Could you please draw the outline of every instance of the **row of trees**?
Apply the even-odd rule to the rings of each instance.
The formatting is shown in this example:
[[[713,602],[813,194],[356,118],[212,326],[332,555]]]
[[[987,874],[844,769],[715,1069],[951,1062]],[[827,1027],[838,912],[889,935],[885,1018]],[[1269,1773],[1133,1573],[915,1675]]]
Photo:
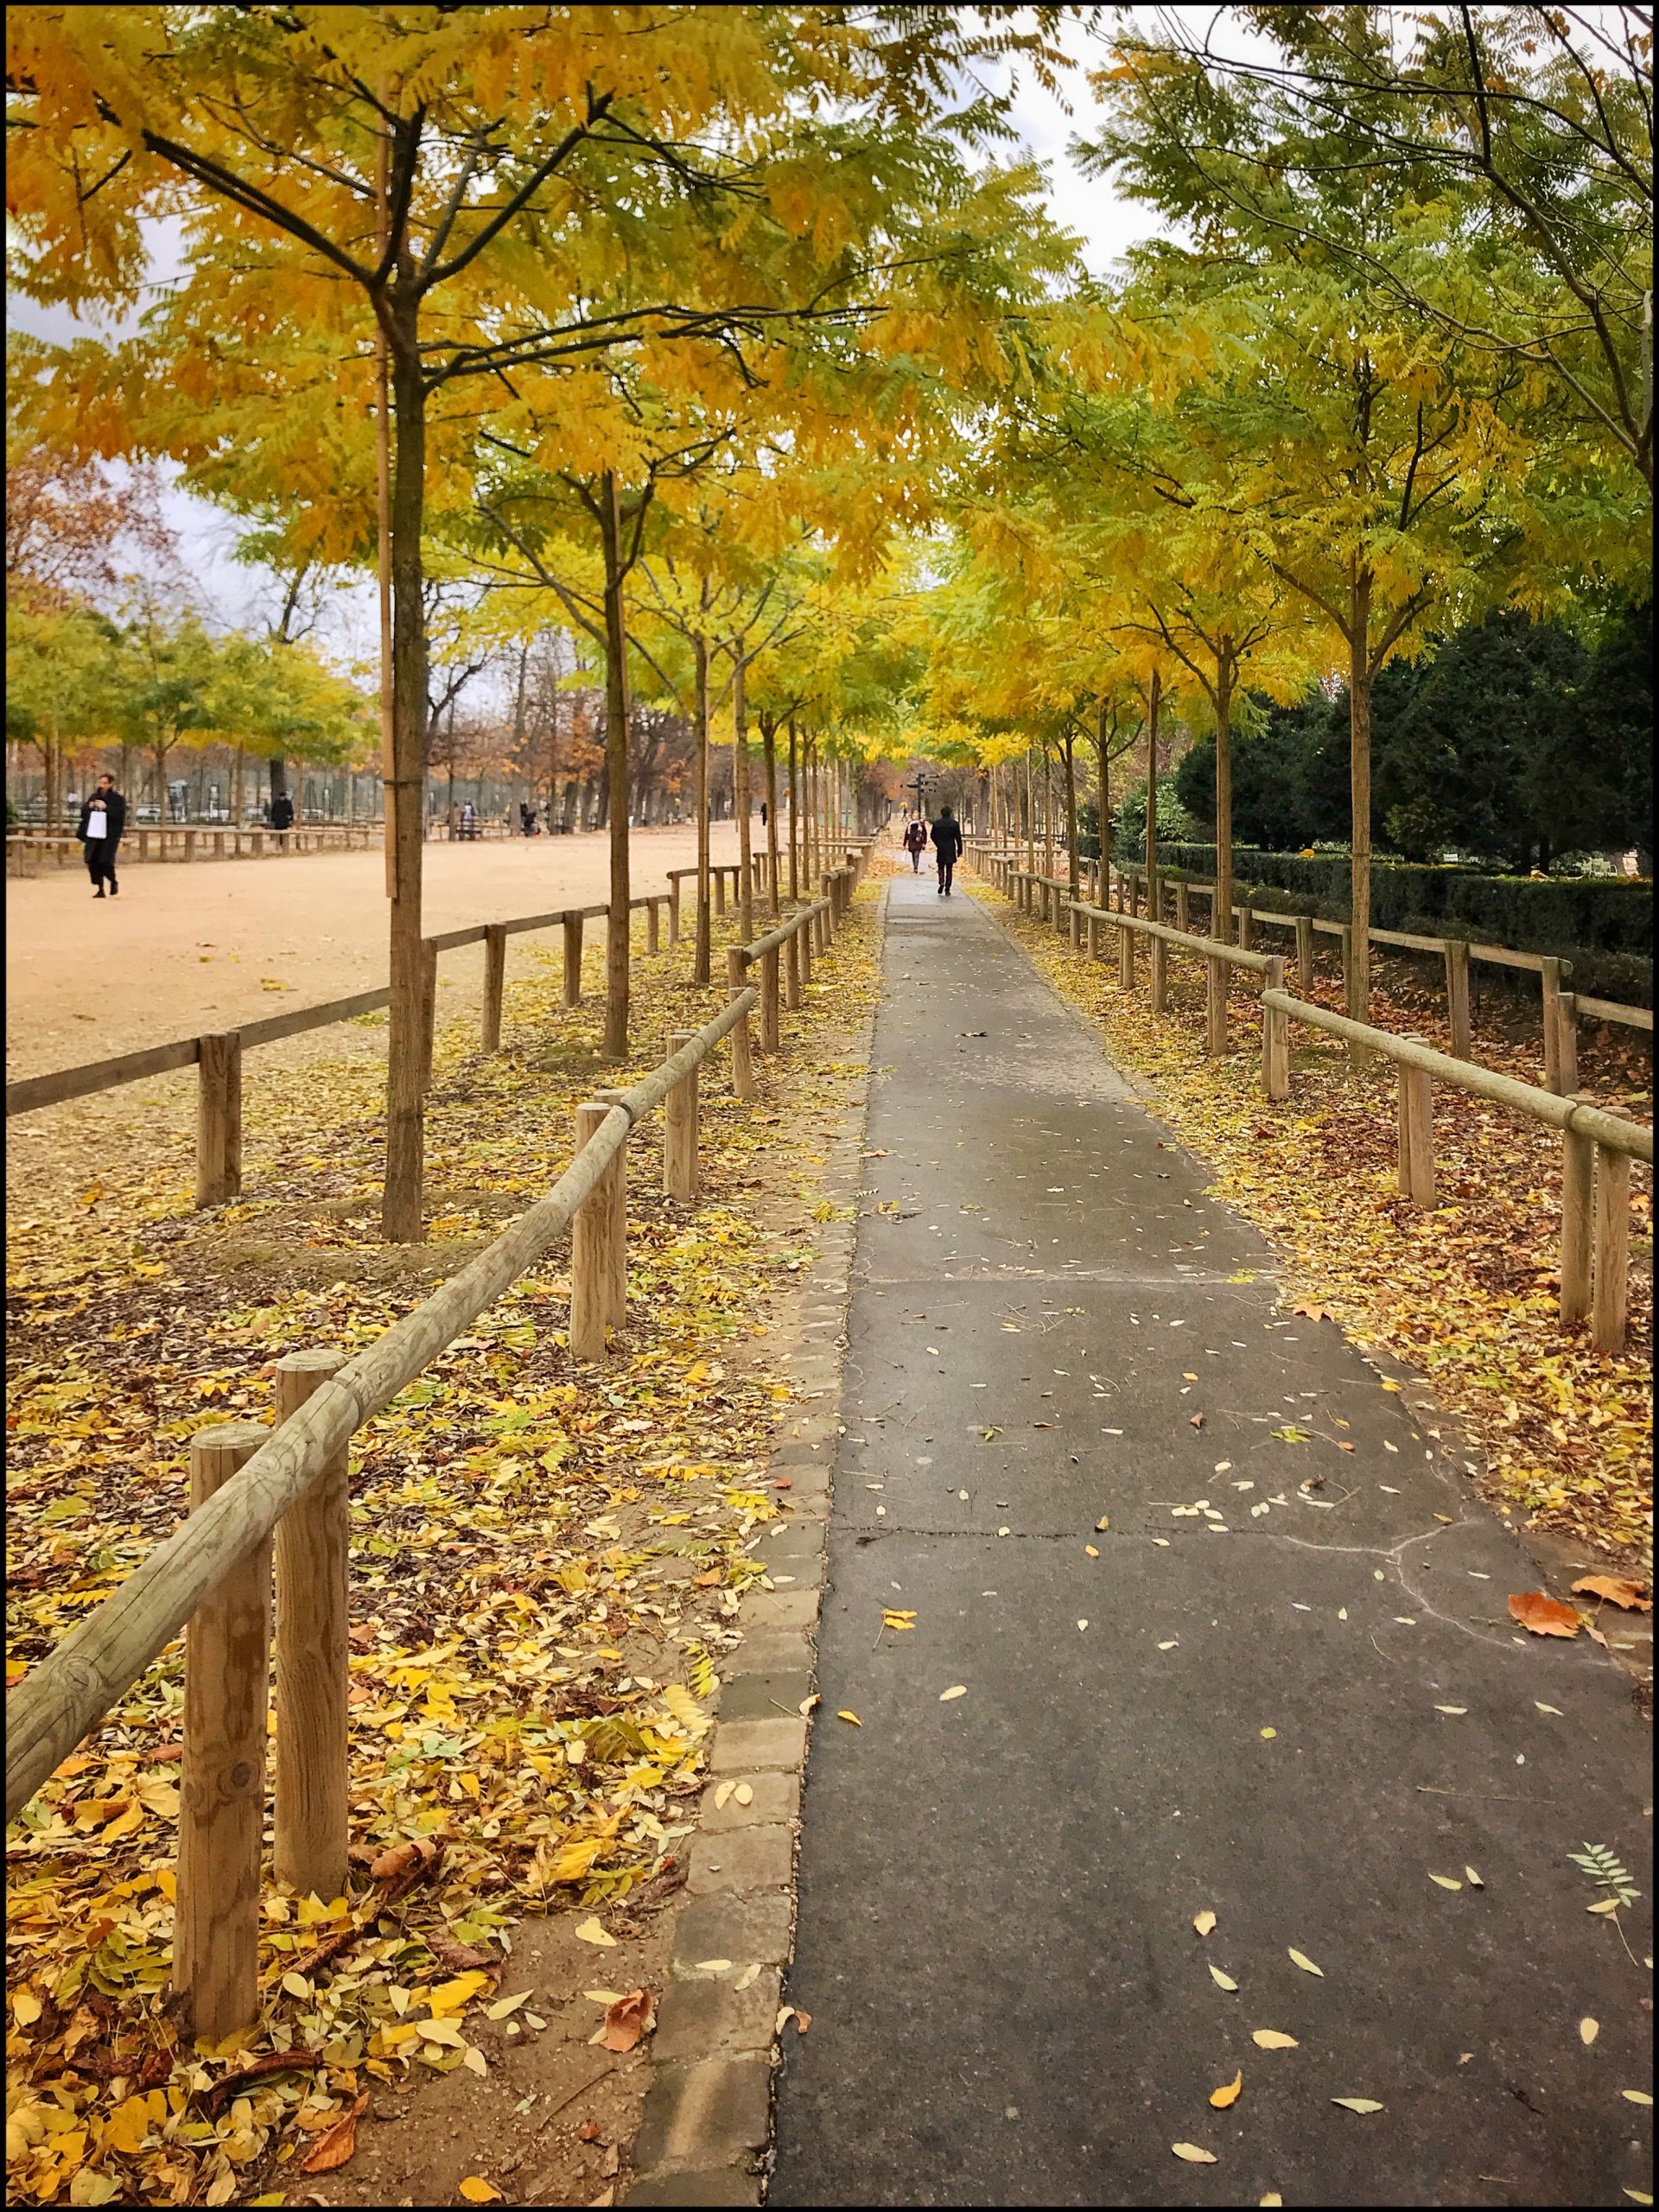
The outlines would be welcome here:
[[[727,741],[744,852],[758,780],[778,804],[874,754],[925,750],[989,778],[991,810],[1029,822],[1052,791],[1074,863],[1081,803],[1109,826],[1133,752],[1155,785],[1179,734],[1205,734],[1223,892],[1230,887],[1236,743],[1319,686],[1344,703],[1356,1012],[1364,1013],[1375,723],[1390,668],[1505,606],[1589,633],[1644,572],[1650,495],[1650,42],[1635,10],[1463,10],[1408,22],[1389,9],[1242,10],[1271,60],[1237,63],[1190,41],[1186,15],[1132,10],[1092,83],[1100,110],[1082,151],[1173,229],[1098,282],[1045,214],[1032,168],[999,159],[1014,65],[1046,76],[1093,11],[763,8],[283,7],[19,7],[8,18],[20,279],[38,298],[124,309],[140,296],[154,219],[177,217],[186,264],[130,341],[22,349],[41,440],[73,458],[156,454],[237,514],[264,557],[378,579],[391,903],[386,1234],[420,1233],[420,792],[474,657],[546,654],[563,632],[596,683],[612,863],[605,1050],[628,1047],[627,824],[655,742],[682,728],[700,836],[697,972],[709,973],[708,824],[714,747]],[[512,755],[539,742],[529,676],[516,689]],[[1155,875],[1158,809],[1143,832]]]
[[[1402,852],[1457,842],[1519,862],[1582,845],[1645,843],[1643,721],[1606,694],[1641,626],[1625,610],[1647,591],[1651,503],[1651,36],[1637,10],[1458,9],[1408,20],[1387,8],[1123,12],[1083,155],[1165,218],[1174,235],[1134,250],[1115,282],[1078,285],[1044,322],[1028,379],[990,410],[986,435],[954,472],[944,577],[928,616],[926,713],[945,749],[996,766],[1000,806],[1027,829],[1052,791],[1075,865],[1080,798],[1109,825],[1132,753],[1143,791],[1170,766],[1171,738],[1201,735],[1179,795],[1214,830],[1225,918],[1239,797],[1258,827],[1341,839],[1351,850],[1351,1011],[1364,1017],[1373,822]],[[1159,814],[1141,803],[1146,867],[1155,876]],[[1250,60],[1229,59],[1230,17],[1254,32]],[[1454,642],[1419,675],[1411,666],[1437,638]],[[1505,709],[1477,691],[1504,684]]]

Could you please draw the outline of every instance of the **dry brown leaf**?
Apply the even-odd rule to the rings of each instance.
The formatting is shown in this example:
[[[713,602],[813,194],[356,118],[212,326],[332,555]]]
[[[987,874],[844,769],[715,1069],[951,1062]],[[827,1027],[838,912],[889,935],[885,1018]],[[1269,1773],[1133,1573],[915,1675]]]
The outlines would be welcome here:
[[[429,1863],[436,1857],[437,1846],[430,1839],[423,1837],[410,1840],[393,1847],[373,1859],[369,1869],[372,1878],[378,1879],[393,1878],[418,1866]]]
[[[1539,1591],[1510,1594],[1508,1606],[1510,1616],[1532,1634],[1570,1637],[1576,1636],[1581,1624],[1577,1611]]]
[[[301,2171],[309,2174],[332,2171],[345,2165],[353,2155],[356,2148],[355,2133],[357,2120],[368,2104],[367,2093],[359,2094],[346,2114],[319,2139],[299,2166]]]
[[[1582,1578],[1572,1586],[1573,1592],[1597,1596],[1624,1610],[1651,1612],[1652,1602],[1649,1586],[1622,1577],[1596,1575]]]
[[[1219,2086],[1210,2094],[1209,2102],[1214,2108],[1224,2109],[1230,2107],[1237,2101],[1242,2090],[1242,2069],[1230,2082]]]
[[[645,1988],[636,1988],[611,2005],[606,2013],[602,2041],[604,2048],[619,2054],[632,2050],[654,2024],[655,1998]]]

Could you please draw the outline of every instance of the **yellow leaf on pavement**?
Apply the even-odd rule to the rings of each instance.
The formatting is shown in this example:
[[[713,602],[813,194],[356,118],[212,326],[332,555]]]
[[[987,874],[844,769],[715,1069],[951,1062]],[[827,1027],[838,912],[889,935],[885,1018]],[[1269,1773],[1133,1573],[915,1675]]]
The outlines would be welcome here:
[[[1242,2091],[1242,2069],[1230,2082],[1219,2086],[1211,2094],[1209,2101],[1211,2106],[1219,2109],[1228,2108],[1236,2101]]]
[[[1207,1909],[1195,1916],[1192,1924],[1197,1934],[1201,1937],[1206,1936],[1217,1924],[1217,1916],[1213,1911]]]
[[[1218,1986],[1228,1993],[1236,1993],[1238,1986],[1236,1981],[1212,1963],[1209,1969],[1212,1979]]]
[[[1173,2155],[1187,2163],[1217,2164],[1215,2155],[1198,2146],[1188,2143],[1176,2142],[1171,2145]]]
[[[613,1947],[616,1940],[602,1926],[596,1917],[591,1916],[575,1927],[574,1932],[577,1939],[600,1947]]]
[[[481,2204],[503,2200],[503,2193],[487,2180],[480,2176],[467,2176],[459,2183],[459,2194],[467,2202]]]
[[[1279,2031],[1265,2029],[1258,2029],[1253,2032],[1252,2039],[1258,2047],[1267,2050],[1299,2048],[1298,2039]]]
[[[1384,2107],[1379,2101],[1361,2097],[1333,2097],[1331,2101],[1346,2109],[1360,2114],[1367,2114],[1383,2110]]]
[[[1287,1954],[1294,1964],[1305,1972],[1323,1978],[1322,1970],[1304,1954],[1294,1948],[1290,1948]]]

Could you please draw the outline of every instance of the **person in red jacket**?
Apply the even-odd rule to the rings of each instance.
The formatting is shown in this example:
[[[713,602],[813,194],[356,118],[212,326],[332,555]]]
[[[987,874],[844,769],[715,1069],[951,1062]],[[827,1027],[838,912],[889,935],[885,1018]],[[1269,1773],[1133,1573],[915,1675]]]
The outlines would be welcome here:
[[[912,856],[913,873],[919,872],[920,858],[926,849],[930,839],[927,826],[918,817],[908,823],[903,839],[903,847]]]

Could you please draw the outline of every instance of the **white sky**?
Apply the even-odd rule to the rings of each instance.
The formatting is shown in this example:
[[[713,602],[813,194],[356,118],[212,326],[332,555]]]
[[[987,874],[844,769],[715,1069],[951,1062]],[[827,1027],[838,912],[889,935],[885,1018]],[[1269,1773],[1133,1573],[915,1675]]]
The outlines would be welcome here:
[[[1122,199],[1109,183],[1084,178],[1065,151],[1076,132],[1089,130],[1094,106],[1082,65],[1066,73],[1064,101],[1028,81],[1021,82],[1012,118],[1029,151],[1048,165],[1050,204],[1058,220],[1083,240],[1084,257],[1092,272],[1103,275],[1130,244],[1158,226],[1153,213]],[[247,568],[232,559],[237,522],[209,503],[177,490],[168,494],[166,518],[179,536],[186,565],[210,623],[258,627],[275,588],[268,572]],[[346,593],[321,642],[353,659],[373,651],[372,599],[366,585]],[[65,342],[99,327],[78,323],[67,309],[43,308],[9,292],[7,327]],[[1073,28],[1066,41],[1085,66],[1090,54],[1085,34]],[[1211,16],[1209,7],[1179,11]]]

